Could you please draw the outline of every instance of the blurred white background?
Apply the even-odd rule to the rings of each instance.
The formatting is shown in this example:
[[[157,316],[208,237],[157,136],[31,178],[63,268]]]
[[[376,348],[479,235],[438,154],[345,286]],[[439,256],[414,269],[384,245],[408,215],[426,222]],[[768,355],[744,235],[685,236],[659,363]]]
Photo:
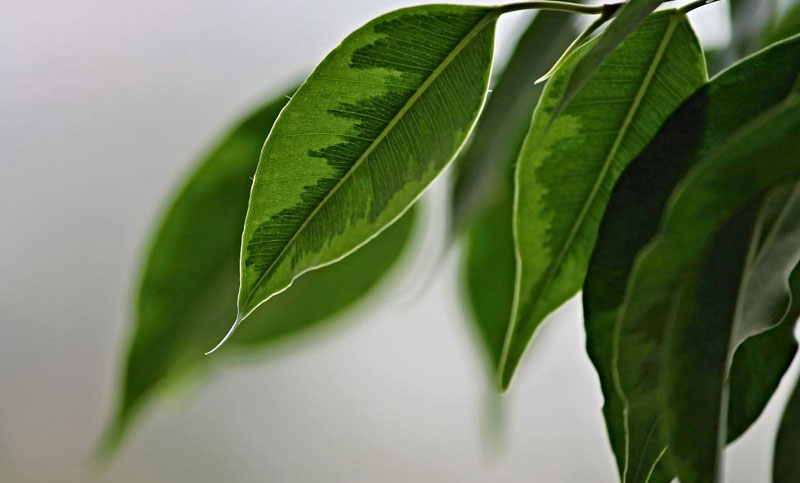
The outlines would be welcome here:
[[[229,122],[261,100],[302,76],[350,31],[380,13],[413,2],[392,0],[201,1],[197,0],[69,1],[6,0],[0,4],[0,381],[0,482],[263,482],[487,482],[614,482],[615,472],[601,417],[599,384],[584,352],[579,300],[570,301],[542,330],[508,397],[504,450],[493,450],[485,442],[487,387],[479,355],[458,303],[456,256],[451,258],[431,285],[417,298],[405,293],[411,283],[408,271],[353,313],[342,331],[332,332],[297,351],[281,350],[261,361],[226,368],[202,386],[151,406],[109,467],[100,472],[88,460],[111,410],[122,352],[129,329],[129,296],[143,242],[162,202],[193,160]],[[772,440],[789,381],[785,380],[780,393],[754,428],[728,452],[728,482],[768,482]],[[725,2],[698,10],[693,19],[704,43],[723,44],[728,36]],[[500,60],[525,19],[524,13],[501,20]],[[434,234],[441,221],[435,213],[428,218]]]

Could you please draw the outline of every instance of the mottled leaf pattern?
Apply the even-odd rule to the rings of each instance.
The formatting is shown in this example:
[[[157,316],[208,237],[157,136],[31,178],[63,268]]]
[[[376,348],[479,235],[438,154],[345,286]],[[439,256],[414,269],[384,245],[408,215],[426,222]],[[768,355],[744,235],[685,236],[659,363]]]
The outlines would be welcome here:
[[[598,225],[614,182],[626,165],[647,143],[671,111],[705,81],[705,68],[701,51],[693,32],[684,15],[675,11],[663,11],[653,15],[610,55],[572,102],[551,123],[550,119],[564,93],[572,68],[593,43],[577,51],[549,82],[534,116],[533,124],[518,161],[515,219],[515,230],[519,263],[513,317],[506,339],[500,377],[502,387],[507,386],[532,335],[547,315],[580,290],[596,235]]]
[[[492,57],[494,26],[498,11],[486,8],[439,5],[403,9],[379,17],[352,33],[322,61],[284,109],[266,141],[253,185],[242,244],[239,320],[268,298],[286,288],[301,273],[340,260],[393,222],[418,196],[452,158],[470,130],[484,102]]]
[[[543,86],[530,82],[545,71],[569,45],[576,33],[572,17],[561,12],[540,11],[520,39],[511,58],[491,94],[468,147],[457,159],[457,172],[452,195],[452,231],[456,234],[465,230],[466,247],[464,265],[465,293],[470,311],[470,318],[487,353],[490,372],[496,374],[511,310],[516,265],[512,232],[513,181],[514,164],[530,124],[530,120]]]

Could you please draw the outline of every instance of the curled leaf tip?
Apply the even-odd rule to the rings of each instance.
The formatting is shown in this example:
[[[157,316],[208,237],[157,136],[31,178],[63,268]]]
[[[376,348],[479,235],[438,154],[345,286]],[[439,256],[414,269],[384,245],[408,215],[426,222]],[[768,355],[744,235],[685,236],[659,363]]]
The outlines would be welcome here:
[[[225,344],[233,334],[241,322],[243,318],[241,312],[239,312],[232,326],[227,333],[219,343],[213,348],[204,354],[206,356],[211,354],[218,350],[223,344]]]

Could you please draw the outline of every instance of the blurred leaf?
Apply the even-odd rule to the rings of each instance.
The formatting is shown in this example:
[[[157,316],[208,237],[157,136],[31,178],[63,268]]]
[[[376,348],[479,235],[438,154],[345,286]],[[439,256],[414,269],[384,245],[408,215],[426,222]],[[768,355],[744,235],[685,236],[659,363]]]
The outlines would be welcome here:
[[[220,360],[202,354],[225,333],[220,324],[235,308],[238,282],[238,254],[241,241],[241,228],[247,207],[252,174],[255,170],[263,140],[292,90],[254,112],[229,132],[198,164],[161,218],[143,267],[136,314],[136,325],[126,361],[118,411],[108,431],[104,450],[110,452],[148,398],[174,381]],[[252,323],[234,337],[223,355],[238,349],[250,349],[321,322],[355,302],[383,276],[398,258],[409,238],[414,217],[411,211],[399,222],[344,262],[313,273],[254,313]]]
[[[302,273],[338,261],[384,229],[400,216],[450,161],[472,128],[485,98],[492,58],[495,21],[500,12],[491,8],[444,5],[432,5],[403,9],[381,16],[351,34],[323,60],[290,101],[275,124],[265,144],[253,186],[243,237],[237,323],[263,302],[290,285]]]
[[[650,144],[628,167],[620,177],[613,191],[601,223],[583,290],[583,303],[587,337],[587,351],[598,372],[605,401],[603,410],[610,439],[619,465],[624,464],[625,432],[623,421],[623,403],[615,387],[612,361],[614,328],[625,296],[625,288],[637,255],[656,233],[669,196],[677,184],[695,163],[721,142],[739,130],[745,122],[786,99],[800,71],[800,39],[795,39],[764,51],[722,73],[694,94],[666,121]],[[651,445],[648,458],[638,454],[660,407],[646,391],[636,389],[642,393],[628,398],[634,402],[641,397],[638,410],[644,412],[640,419],[645,421],[643,427],[631,426],[632,438],[636,443],[630,448],[634,459],[656,460],[662,449]],[[666,310],[661,310],[648,324],[659,338],[662,334],[656,326],[665,324]],[[647,376],[657,378],[659,361],[654,348],[648,359],[653,365]],[[652,481],[663,481],[664,475],[656,472]],[[762,72],[771,72],[772,76],[764,76]],[[653,380],[654,391],[659,382]],[[631,478],[638,476],[634,468]]]
[[[771,27],[767,30],[761,45],[768,45],[781,40],[800,33],[800,3],[796,3],[786,12],[778,17]]]
[[[721,226],[748,203],[776,185],[800,176],[795,140],[800,124],[800,102],[795,97],[746,125],[703,157],[674,191],[657,235],[639,255],[629,281],[623,310],[619,318],[617,364],[620,386],[627,403],[626,421],[628,427],[630,468],[648,468],[658,458],[641,452],[655,436],[664,410],[671,459],[681,481],[716,481],[723,430],[717,428],[719,419],[700,419],[699,415],[721,410],[713,382],[700,376],[714,370],[724,372],[728,356],[738,342],[721,337],[725,351],[709,340],[692,338],[694,318],[682,318],[681,305],[690,303],[682,299],[685,278],[699,263],[699,258]],[[669,405],[662,407],[661,393],[669,395]],[[697,354],[696,348],[707,346]],[[724,331],[724,325],[714,326]]]
[[[633,33],[664,0],[628,0],[618,11],[607,28],[577,62],[573,68],[562,95],[552,112],[553,117],[558,116],[591,78],[604,61],[627,37]]]
[[[778,0],[730,0],[729,6],[730,10],[732,37],[730,44],[736,59],[751,53],[759,47],[759,42],[770,22],[774,18],[778,8]]]
[[[504,71],[492,92],[467,150],[457,160],[458,170],[452,193],[453,231],[459,233],[465,226],[467,245],[464,255],[464,273],[466,293],[473,323],[488,355],[491,373],[496,373],[511,310],[516,263],[512,235],[513,167],[529,127],[532,114],[543,85],[530,82],[556,60],[577,33],[572,25],[572,17],[563,13],[542,11],[537,13],[527,30],[522,35]]]
[[[515,309],[501,363],[500,385],[507,387],[529,341],[545,317],[580,290],[601,217],[614,182],[629,161],[646,145],[669,113],[705,81],[705,67],[701,50],[684,14],[671,10],[655,13],[609,56],[569,106],[551,122],[552,113],[562,98],[572,69],[583,53],[592,49],[593,42],[576,52],[549,82],[535,113],[531,130],[520,155],[517,171],[515,231],[520,264],[517,275]]]
[[[457,234],[480,212],[487,200],[493,198],[495,188],[506,183],[507,174],[517,157],[522,143],[530,125],[531,116],[544,85],[531,82],[549,67],[567,47],[577,33],[573,25],[573,16],[562,12],[539,11],[519,40],[499,79],[494,87],[468,144],[455,161],[456,171],[451,200],[452,231]]]

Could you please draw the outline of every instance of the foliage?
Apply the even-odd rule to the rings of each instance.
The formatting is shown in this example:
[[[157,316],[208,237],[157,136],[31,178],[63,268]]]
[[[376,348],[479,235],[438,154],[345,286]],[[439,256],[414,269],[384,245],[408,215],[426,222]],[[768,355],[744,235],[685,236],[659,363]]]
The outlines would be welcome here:
[[[199,162],[160,220],[141,270],[133,333],[127,354],[118,409],[102,447],[110,452],[146,402],[179,378],[207,370],[228,354],[265,352],[271,344],[331,320],[373,288],[398,261],[413,232],[416,200],[452,161],[456,166],[450,201],[449,234],[463,244],[464,301],[498,390],[506,391],[538,327],[569,298],[582,293],[587,353],[597,371],[605,401],[603,414],[621,482],[721,482],[724,446],[744,433],[763,411],[798,351],[794,333],[800,310],[800,118],[800,4],[782,9],[774,2],[731,1],[733,37],[727,49],[705,52],[692,29],[689,12],[715,0],[700,0],[665,10],[659,0],[633,0],[600,6],[542,0],[491,7],[432,5],[406,8],[383,15],[354,31],[329,53],[302,84],[249,114]],[[800,387],[789,401],[775,444],[774,482],[800,481]],[[493,88],[489,89],[496,21],[502,14],[520,10],[538,10]],[[570,13],[597,16],[581,34]],[[706,61],[729,68],[708,79]],[[226,335],[223,320],[235,314],[236,320]]]

